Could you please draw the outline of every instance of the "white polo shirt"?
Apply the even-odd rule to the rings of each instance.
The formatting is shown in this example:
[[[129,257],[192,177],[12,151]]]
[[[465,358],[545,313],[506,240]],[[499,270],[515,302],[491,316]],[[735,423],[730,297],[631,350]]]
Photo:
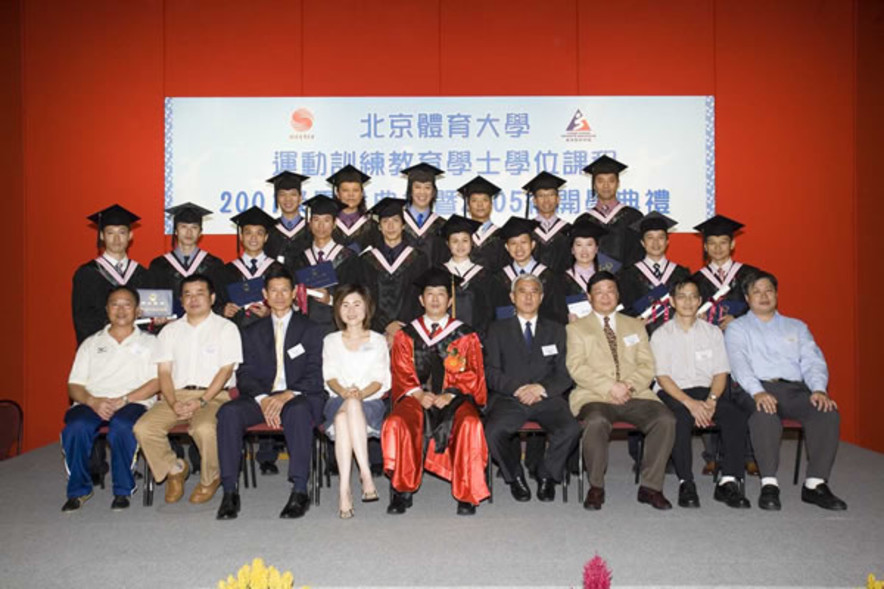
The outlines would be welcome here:
[[[189,386],[208,387],[221,367],[231,364],[235,367],[242,362],[242,344],[239,330],[234,323],[214,313],[210,315],[195,327],[188,322],[186,316],[165,326],[157,339],[157,346],[153,359],[154,363],[172,362],[172,379],[175,390]],[[235,375],[232,375],[224,386],[228,388],[235,386]]]
[[[688,331],[684,331],[674,318],[654,331],[650,343],[654,355],[657,375],[669,376],[681,390],[696,387],[709,387],[715,374],[731,372],[721,330],[701,319],[697,319]]]
[[[108,333],[111,326],[107,325],[103,329],[84,340],[78,348],[68,380],[69,384],[83,385],[90,394],[101,397],[118,398],[130,393],[158,375],[152,359],[157,343],[156,337],[137,328],[121,343]],[[139,402],[148,408],[154,403],[155,396]]]

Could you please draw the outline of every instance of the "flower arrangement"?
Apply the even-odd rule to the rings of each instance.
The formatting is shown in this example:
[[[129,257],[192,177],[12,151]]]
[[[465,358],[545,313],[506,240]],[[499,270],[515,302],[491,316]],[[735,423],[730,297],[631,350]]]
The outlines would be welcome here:
[[[606,561],[596,554],[594,558],[587,562],[584,567],[583,584],[584,589],[609,589],[611,585],[612,574],[608,567]]]
[[[445,370],[450,373],[460,373],[465,371],[467,366],[467,358],[461,355],[454,343],[452,343],[446,348],[447,355],[443,363]]]
[[[884,589],[884,580],[877,580],[874,574],[869,574],[867,580],[867,589]]]
[[[237,572],[236,577],[229,575],[226,580],[220,580],[217,585],[218,589],[293,589],[294,577],[289,570],[281,574],[274,566],[266,567],[262,559],[256,557],[251,564],[244,564]]]

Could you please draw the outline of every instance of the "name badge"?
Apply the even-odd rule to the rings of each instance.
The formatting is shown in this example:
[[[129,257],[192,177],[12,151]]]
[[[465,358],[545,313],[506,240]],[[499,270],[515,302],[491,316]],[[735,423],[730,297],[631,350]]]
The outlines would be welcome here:
[[[214,346],[209,346],[203,349],[203,353],[207,355],[215,355],[217,352],[217,348]]]
[[[305,350],[302,344],[299,343],[295,346],[289,349],[287,353],[290,359],[294,359],[299,356],[305,353]]]
[[[785,341],[791,344],[797,343],[798,339],[796,335],[788,335],[784,337]]]
[[[542,353],[544,357],[554,356],[558,354],[557,346],[555,344],[546,345],[542,346]]]
[[[712,350],[697,350],[695,353],[695,358],[697,361],[710,360],[712,357]]]
[[[628,347],[638,344],[640,340],[638,334],[631,334],[624,337],[624,344]]]

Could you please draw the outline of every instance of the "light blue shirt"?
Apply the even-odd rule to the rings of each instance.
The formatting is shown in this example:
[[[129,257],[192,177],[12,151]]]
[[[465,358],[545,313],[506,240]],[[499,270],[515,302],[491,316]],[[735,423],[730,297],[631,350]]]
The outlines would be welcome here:
[[[753,396],[764,391],[760,381],[776,379],[803,382],[813,391],[826,391],[829,375],[825,359],[805,323],[799,320],[783,316],[777,312],[769,322],[762,322],[752,311],[736,319],[729,324],[725,332],[725,341],[732,375],[743,389]]]
[[[421,219],[417,226],[422,227],[423,223],[426,221],[430,214],[429,208],[422,210],[417,209],[413,204],[409,204],[408,209],[412,217],[416,222],[420,217]]]

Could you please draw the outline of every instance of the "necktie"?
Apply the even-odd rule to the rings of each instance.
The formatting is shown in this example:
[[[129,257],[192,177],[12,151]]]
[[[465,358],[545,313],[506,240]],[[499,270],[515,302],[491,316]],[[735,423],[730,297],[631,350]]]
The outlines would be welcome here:
[[[432,323],[430,327],[430,338],[434,337],[439,328],[439,323]]]
[[[277,390],[277,384],[284,380],[284,339],[285,335],[283,327],[284,327],[283,321],[278,321],[274,319],[275,327],[275,342],[276,364],[276,373],[273,384],[274,390]],[[282,389],[278,390],[284,390],[286,385],[282,382]]]
[[[417,223],[419,227],[422,227],[424,218],[424,214],[423,213],[419,213],[417,219]]]
[[[520,269],[519,273],[520,275],[524,275],[526,272],[524,268],[522,269]]]
[[[718,272],[717,270],[718,277],[721,282],[725,282],[726,274],[723,267],[719,267]]]
[[[115,267],[117,272],[122,275],[124,270],[124,266],[122,262],[118,262]]]
[[[656,278],[661,278],[662,274],[660,267],[660,264],[655,262],[653,265],[653,273]]]
[[[603,215],[607,216],[608,213],[610,209],[611,208],[607,205],[599,204],[598,209],[599,207],[599,209]]]
[[[323,263],[324,261],[325,255],[324,251],[320,250],[317,254],[317,257],[318,263]]]
[[[616,335],[610,324],[610,319],[606,316],[604,319],[604,326],[603,330],[609,347],[611,351],[615,365],[616,373],[616,380],[620,381],[620,368],[617,350],[617,342]]]
[[[185,268],[189,266],[189,261],[190,257],[189,255],[185,255],[183,259],[183,261]]]
[[[251,261],[251,265],[250,270],[252,274],[256,273],[258,268],[258,264],[257,259],[252,259]]]
[[[527,320],[524,332],[524,338],[526,346],[530,351],[533,343],[533,335],[531,322]]]

